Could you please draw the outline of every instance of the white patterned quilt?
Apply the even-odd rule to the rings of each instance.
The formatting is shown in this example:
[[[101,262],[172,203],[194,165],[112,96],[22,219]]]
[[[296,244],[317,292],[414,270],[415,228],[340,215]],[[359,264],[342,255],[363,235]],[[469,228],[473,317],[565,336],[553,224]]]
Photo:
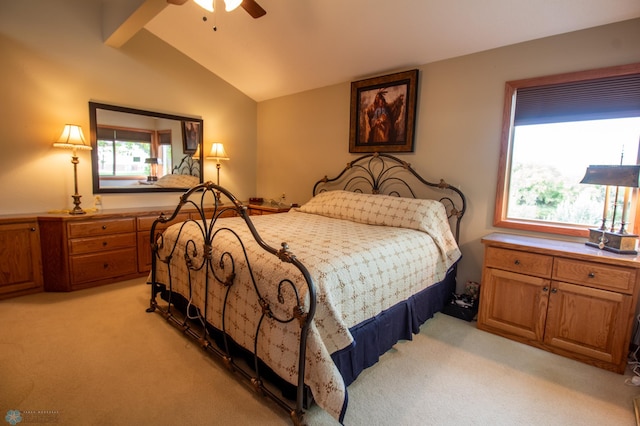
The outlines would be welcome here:
[[[444,208],[440,202],[334,191],[320,194],[302,207],[283,214],[250,217],[263,240],[277,250],[282,242],[287,242],[290,250],[308,269],[316,287],[317,308],[308,338],[305,383],[309,386],[318,405],[338,419],[346,403],[346,387],[330,355],[351,345],[353,341],[349,328],[361,323],[444,278],[447,271],[461,256],[450,230]],[[269,302],[271,310],[280,318],[290,316],[290,305],[285,312],[277,299],[277,285],[284,277],[298,274],[297,269],[260,248],[254,240],[242,218],[219,219],[215,229],[232,228],[234,233],[222,229],[214,238],[213,259],[215,275],[224,280],[230,269],[220,270],[217,264],[224,249],[232,254],[235,262],[236,281],[230,290],[225,313],[225,328],[236,342],[253,351],[257,325],[262,311],[249,275],[254,274],[258,290]],[[286,323],[264,320],[258,334],[258,354],[265,363],[284,379],[295,385],[297,381],[298,348],[300,327],[297,321]],[[204,274],[191,274],[191,287],[183,257],[185,247],[178,247],[173,254],[171,272],[173,289],[202,309],[204,305]],[[159,257],[167,256],[179,231],[198,243],[189,247],[189,253],[196,247],[200,259],[203,252],[199,228],[196,222],[186,222],[184,227],[173,225],[164,232],[164,243]],[[218,328],[222,328],[221,314],[225,288],[215,282],[209,286],[207,321]],[[158,262],[157,282],[169,284],[166,265]],[[251,271],[245,264],[235,234],[242,240],[250,259]],[[301,285],[297,287],[301,298],[306,301],[308,291]],[[293,300],[293,291],[285,286],[285,301]]]

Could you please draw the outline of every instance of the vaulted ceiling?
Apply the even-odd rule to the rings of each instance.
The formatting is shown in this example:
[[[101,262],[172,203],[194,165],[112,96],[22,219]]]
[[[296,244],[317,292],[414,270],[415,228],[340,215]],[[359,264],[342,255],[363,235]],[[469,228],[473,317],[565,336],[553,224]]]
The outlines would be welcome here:
[[[512,44],[640,17],[640,0],[631,0],[360,0],[256,0],[268,13],[255,20],[242,8],[225,13],[222,0],[217,0],[215,13],[207,12],[190,0],[181,6],[165,4],[144,22],[144,28],[185,54],[256,101],[265,100],[311,89],[407,69],[428,63]]]

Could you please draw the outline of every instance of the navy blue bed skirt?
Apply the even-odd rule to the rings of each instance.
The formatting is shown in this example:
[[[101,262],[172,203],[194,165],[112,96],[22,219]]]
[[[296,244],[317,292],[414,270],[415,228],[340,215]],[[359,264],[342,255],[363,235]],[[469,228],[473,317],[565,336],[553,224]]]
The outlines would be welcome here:
[[[346,386],[352,383],[363,370],[375,364],[381,355],[388,351],[396,343],[401,340],[412,340],[413,334],[419,333],[419,327],[449,302],[456,288],[456,271],[454,266],[448,273],[443,281],[432,285],[408,299],[386,310],[375,317],[349,329],[355,341],[351,346],[333,354],[332,358],[344,379]],[[278,376],[260,360],[262,372],[270,381],[280,389],[285,397],[294,401],[297,389]],[[171,300],[172,305],[184,314],[187,310],[187,300],[177,293],[170,294],[166,286],[159,283],[162,298],[166,301]],[[251,354],[230,339],[227,341],[234,355],[243,356],[250,366],[253,362]],[[225,348],[221,332],[208,324],[209,335],[220,348]],[[304,405],[305,410],[310,406],[312,399],[310,391],[306,389]]]
[[[353,382],[363,370],[373,365],[378,361],[380,356],[390,349],[400,340],[412,340],[413,334],[419,333],[419,327],[443,308],[450,300],[456,288],[455,273],[454,267],[441,282],[430,286],[406,300],[382,312],[375,317],[353,327],[349,330],[356,341],[349,347],[332,354],[332,358],[339,370],[347,386]]]

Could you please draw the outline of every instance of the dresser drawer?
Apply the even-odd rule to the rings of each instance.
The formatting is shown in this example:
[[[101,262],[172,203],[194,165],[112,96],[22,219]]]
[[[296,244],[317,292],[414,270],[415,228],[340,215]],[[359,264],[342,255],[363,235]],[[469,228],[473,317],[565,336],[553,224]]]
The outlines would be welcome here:
[[[259,215],[263,215],[263,210],[253,208],[249,208],[248,211],[249,215],[254,216]],[[268,214],[266,213],[264,213],[264,214]]]
[[[555,280],[576,283],[598,288],[632,293],[636,278],[636,270],[619,266],[609,265],[562,258],[556,258],[553,270],[553,279]]]
[[[74,256],[70,257],[70,271],[74,285],[123,276],[137,273],[137,264],[136,247],[114,250],[109,252]]]
[[[74,238],[95,236],[119,233],[135,232],[135,222],[134,218],[124,218],[122,219],[114,219],[96,220],[76,222],[72,222],[68,223],[68,238]]]
[[[137,231],[149,231],[151,228],[153,223],[159,216],[139,216],[137,219]],[[156,230],[166,229],[170,225],[188,220],[190,216],[189,213],[179,213],[174,220],[165,224],[159,225]]]
[[[136,247],[136,233],[127,233],[125,234],[118,234],[95,237],[78,238],[69,240],[69,254],[72,255],[97,252],[102,252],[108,250],[132,247]]]
[[[550,278],[553,264],[553,257],[546,255],[514,250],[505,249],[493,247],[487,247],[485,255],[485,266],[535,276]]]

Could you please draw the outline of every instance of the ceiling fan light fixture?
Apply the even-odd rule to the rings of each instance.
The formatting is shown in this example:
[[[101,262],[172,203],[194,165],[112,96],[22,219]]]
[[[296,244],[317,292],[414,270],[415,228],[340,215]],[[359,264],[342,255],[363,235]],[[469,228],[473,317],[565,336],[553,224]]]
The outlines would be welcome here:
[[[214,12],[214,0],[194,0],[194,2],[204,9],[210,12]]]
[[[228,12],[235,10],[236,8],[240,6],[243,0],[224,0],[225,6],[225,10]]]

